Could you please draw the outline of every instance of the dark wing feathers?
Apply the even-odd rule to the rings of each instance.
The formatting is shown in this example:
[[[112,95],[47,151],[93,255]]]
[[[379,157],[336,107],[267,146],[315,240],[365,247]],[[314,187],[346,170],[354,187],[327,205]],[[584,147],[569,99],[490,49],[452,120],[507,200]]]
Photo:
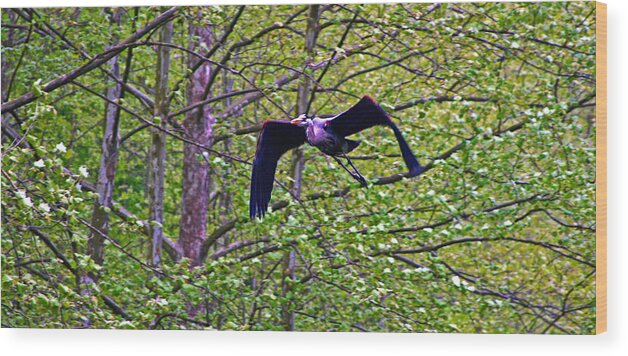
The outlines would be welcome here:
[[[357,133],[365,129],[378,125],[394,125],[384,110],[369,96],[364,96],[358,103],[346,111],[336,116],[330,123],[330,125],[334,132],[344,137]]]
[[[330,125],[333,131],[344,137],[357,133],[365,129],[378,125],[388,126],[392,128],[398,142],[405,162],[409,170],[409,176],[416,176],[422,173],[424,169],[418,162],[408,145],[398,127],[392,121],[389,116],[374,99],[369,96],[364,96],[358,103],[346,111],[338,115],[330,121]]]
[[[275,173],[278,161],[281,156],[290,149],[298,147],[306,141],[305,129],[296,125],[291,124],[289,121],[280,121],[272,120],[264,123],[258,138],[256,153],[253,164],[250,192],[250,218],[263,217],[268,207],[272,192]]]

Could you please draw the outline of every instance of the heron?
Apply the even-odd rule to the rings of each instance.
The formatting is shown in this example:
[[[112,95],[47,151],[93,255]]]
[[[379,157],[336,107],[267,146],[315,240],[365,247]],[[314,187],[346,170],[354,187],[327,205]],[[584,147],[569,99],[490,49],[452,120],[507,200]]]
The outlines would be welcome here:
[[[305,143],[315,147],[325,154],[331,157],[355,179],[363,186],[367,186],[367,181],[355,166],[347,155],[358,147],[361,141],[345,138],[368,128],[379,125],[390,127],[393,131],[400,147],[402,156],[409,171],[407,177],[419,176],[425,169],[419,164],[399,129],[379,104],[369,96],[363,96],[359,102],[347,110],[337,115],[329,117],[320,117],[303,114],[292,120],[269,120],[264,123],[258,137],[256,152],[252,168],[252,176],[250,190],[250,218],[263,218],[268,208],[272,192],[275,173],[279,159],[284,153]],[[346,164],[342,162],[342,158],[346,160]]]

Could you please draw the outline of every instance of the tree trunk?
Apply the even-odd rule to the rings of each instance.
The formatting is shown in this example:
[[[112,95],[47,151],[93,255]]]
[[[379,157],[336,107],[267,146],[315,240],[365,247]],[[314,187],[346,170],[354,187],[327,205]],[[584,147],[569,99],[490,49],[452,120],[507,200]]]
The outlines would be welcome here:
[[[219,215],[218,219],[221,226],[229,222],[233,207],[231,197],[232,194],[229,189],[231,181],[232,169],[232,165],[227,165],[223,167],[221,174],[221,181],[222,185],[220,189],[219,209]],[[233,91],[233,87],[234,79],[225,71],[222,72],[223,80],[223,93],[225,94]],[[222,237],[217,240],[216,245],[221,248],[227,246],[230,242],[230,235],[234,232],[227,232]],[[227,137],[223,142],[223,152],[231,152],[232,137]],[[227,98],[224,102],[224,108],[231,106],[231,98]],[[237,53],[234,57],[233,62],[237,64],[238,56]]]
[[[17,77],[17,71],[19,70],[20,60],[15,62],[11,62],[8,55],[2,55],[0,58],[1,65],[0,74],[0,90],[2,104],[9,100],[11,93],[10,87],[12,86],[13,76]],[[16,43],[16,30],[10,27],[3,29],[2,42],[1,41],[2,48],[12,48]],[[11,124],[10,115],[9,111],[1,114],[2,122],[2,129],[3,135],[1,135],[2,142],[3,144],[10,139],[7,131],[14,129]],[[18,16],[15,12],[9,9],[5,9],[10,24],[16,24]],[[24,44],[27,44],[30,39],[32,31],[31,27]]]
[[[2,103],[9,101],[9,88],[11,81],[12,72],[18,69],[16,63],[9,63],[8,56],[5,55],[0,58],[1,62],[1,71],[0,69],[1,83],[0,87]],[[7,48],[12,48],[15,44],[15,30],[10,27],[5,29],[6,33],[2,37],[2,47]],[[17,19],[16,13],[6,8],[9,23],[15,24]]]
[[[114,181],[116,172],[120,139],[119,130],[120,109],[116,106],[107,102],[105,106],[105,118],[101,148],[101,156],[96,189],[98,196],[94,204],[91,222],[92,226],[106,236],[109,228],[109,215],[108,210],[112,208]],[[88,239],[88,254],[98,266],[103,264],[103,246],[104,240],[101,234],[92,231]],[[122,85],[113,81],[106,91],[106,97],[116,103],[122,96]],[[105,64],[114,75],[120,76],[119,56],[115,56]],[[112,26],[120,26],[120,20],[122,13],[121,9],[115,9],[110,16]],[[94,282],[98,277],[94,275],[90,275],[86,278]],[[112,43],[116,43],[118,39],[114,37]]]
[[[195,145],[184,143],[182,202],[179,242],[183,252],[183,256],[190,259],[191,267],[197,266],[201,263],[200,258],[201,245],[207,236],[208,209],[210,190],[210,169],[205,151]],[[205,105],[188,112],[183,123],[186,138],[201,145],[208,146],[212,145],[213,135],[212,129],[216,119],[211,115],[209,107]],[[205,91],[210,79],[212,67],[205,61],[192,75],[187,86],[187,100],[189,105],[203,100]],[[212,36],[212,31],[210,27],[197,27],[191,24],[189,50],[195,50],[204,44],[207,48],[211,48]],[[189,67],[193,68],[198,60],[195,56],[189,55],[188,59]]]
[[[151,144],[148,161],[148,186],[150,214],[149,222],[150,254],[148,260],[155,267],[161,266],[161,258],[163,238],[164,187],[165,162],[166,154],[166,133],[156,128],[151,128]],[[166,46],[158,46],[154,116],[154,121],[164,127],[168,112],[168,102],[167,98],[170,60],[170,48]],[[160,42],[172,43],[173,23],[169,22],[160,29]]]
[[[305,38],[305,51],[307,55],[306,65],[314,60],[316,42],[319,30],[320,5],[310,5]],[[305,161],[303,155],[303,149],[300,147],[293,150],[292,159],[291,173],[293,181],[290,188],[298,199],[301,194],[302,175]],[[291,289],[290,285],[295,278],[295,252],[291,250],[284,253],[283,260],[282,296],[286,296]],[[297,106],[297,115],[304,113],[308,107],[308,101],[312,92],[314,83],[307,77],[303,77],[298,89]],[[286,331],[294,331],[294,311],[291,305],[283,304],[281,310],[282,323]]]

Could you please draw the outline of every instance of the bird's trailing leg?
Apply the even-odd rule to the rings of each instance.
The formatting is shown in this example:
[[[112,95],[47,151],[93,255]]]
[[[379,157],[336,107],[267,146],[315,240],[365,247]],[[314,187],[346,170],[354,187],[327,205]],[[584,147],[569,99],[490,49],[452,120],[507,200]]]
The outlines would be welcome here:
[[[342,162],[338,157],[334,156],[332,156],[347,172],[363,186],[366,187],[367,185],[366,179],[361,175],[359,171],[353,164],[349,158],[344,154],[342,156],[347,159],[348,164],[353,168],[353,171],[351,170],[344,164]]]

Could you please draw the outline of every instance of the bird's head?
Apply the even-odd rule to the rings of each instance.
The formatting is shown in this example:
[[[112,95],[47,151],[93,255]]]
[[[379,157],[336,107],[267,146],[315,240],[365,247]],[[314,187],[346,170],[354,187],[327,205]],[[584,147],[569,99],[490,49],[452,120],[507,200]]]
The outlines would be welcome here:
[[[292,124],[297,125],[301,127],[307,127],[311,124],[312,120],[312,118],[305,114],[301,114],[296,118],[290,121],[291,123]]]
[[[318,128],[326,130],[330,122],[330,119],[323,118],[316,116],[310,116],[305,114],[301,114],[301,115],[294,119],[290,121],[292,124],[297,125],[301,127],[307,128],[309,127]]]

